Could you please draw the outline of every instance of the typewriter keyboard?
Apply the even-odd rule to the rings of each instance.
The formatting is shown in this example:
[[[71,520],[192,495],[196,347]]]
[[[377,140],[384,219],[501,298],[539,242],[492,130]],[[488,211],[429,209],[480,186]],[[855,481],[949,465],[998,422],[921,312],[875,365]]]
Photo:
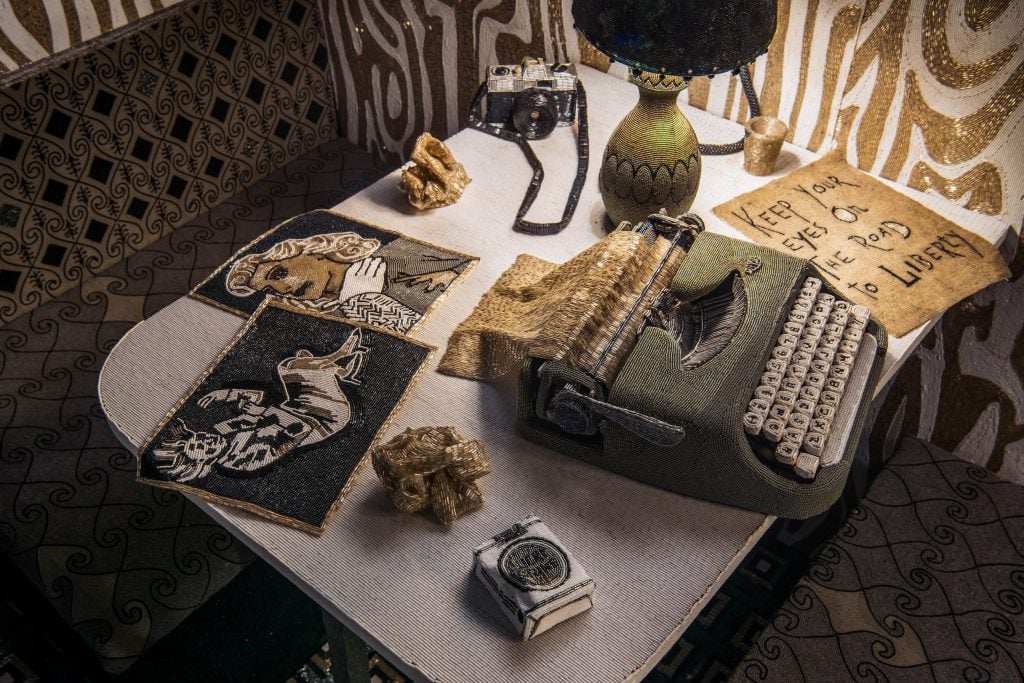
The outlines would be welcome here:
[[[834,465],[840,454],[831,449],[826,454],[826,444],[835,422],[866,332],[869,312],[865,306],[854,306],[823,291],[819,278],[811,277],[806,279],[793,305],[743,418],[745,431],[750,435],[762,437],[775,447],[773,453],[776,462],[793,468],[798,476],[813,480],[820,466]]]

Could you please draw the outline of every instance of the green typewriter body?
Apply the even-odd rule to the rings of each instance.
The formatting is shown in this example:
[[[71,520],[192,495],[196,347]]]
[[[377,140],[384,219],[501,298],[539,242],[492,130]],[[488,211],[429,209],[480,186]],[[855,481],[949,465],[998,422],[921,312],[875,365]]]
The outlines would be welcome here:
[[[806,518],[827,509],[842,493],[885,355],[885,329],[824,284],[812,264],[754,244],[702,231],[694,240],[669,287],[649,309],[635,313],[645,317],[620,368],[609,382],[600,382],[581,369],[556,361],[530,358],[521,371],[517,396],[519,426],[527,438],[555,450],[651,485],[686,495],[789,518]]]

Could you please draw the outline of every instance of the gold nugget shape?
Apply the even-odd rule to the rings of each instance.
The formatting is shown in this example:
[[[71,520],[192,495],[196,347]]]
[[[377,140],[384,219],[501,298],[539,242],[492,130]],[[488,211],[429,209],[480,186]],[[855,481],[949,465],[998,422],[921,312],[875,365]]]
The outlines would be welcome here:
[[[426,131],[417,140],[411,156],[413,163],[402,170],[402,180],[398,188],[407,193],[410,204],[421,210],[443,207],[454,203],[461,197],[470,180],[464,168],[454,157],[446,145]]]
[[[407,429],[387,443],[372,450],[371,455],[374,469],[384,485],[392,501],[399,510],[412,513],[431,507],[438,520],[447,525],[459,516],[483,506],[483,498],[475,480],[491,471],[485,456],[483,442],[466,440],[453,427],[424,427]]]

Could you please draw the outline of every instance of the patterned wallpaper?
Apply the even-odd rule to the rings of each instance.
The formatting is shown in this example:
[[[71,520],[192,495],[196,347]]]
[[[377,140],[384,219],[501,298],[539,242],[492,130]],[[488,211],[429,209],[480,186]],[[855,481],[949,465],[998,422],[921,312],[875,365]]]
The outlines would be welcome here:
[[[426,129],[443,139],[466,124],[465,113],[488,64],[519,62],[525,55],[541,56],[550,61],[578,60],[578,49],[567,0],[425,0],[421,2],[320,0],[330,36],[332,62],[335,72],[342,136],[393,161],[409,153],[417,136]]]
[[[320,16],[312,0],[210,0],[190,6],[119,40],[0,90],[0,322],[8,321],[132,253],[315,146],[337,136],[333,89]]]
[[[183,0],[78,0],[74,2],[55,2],[51,0],[16,0],[0,2],[0,82],[5,74],[26,65],[39,62],[68,49],[101,36],[161,10],[178,4]]]
[[[993,215],[1018,225],[1024,213],[1024,106],[1024,3],[1007,0],[876,0],[868,2],[843,99],[837,136],[850,161],[863,169],[923,190],[931,190],[973,210]]]

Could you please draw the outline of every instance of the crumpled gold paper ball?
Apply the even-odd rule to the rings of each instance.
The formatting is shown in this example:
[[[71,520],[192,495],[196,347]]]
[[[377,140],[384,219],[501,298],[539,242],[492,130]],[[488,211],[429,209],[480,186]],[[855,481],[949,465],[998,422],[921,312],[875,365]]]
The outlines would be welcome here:
[[[438,520],[447,525],[459,516],[483,506],[483,498],[475,480],[491,471],[485,456],[483,442],[466,440],[452,427],[409,428],[383,445],[374,448],[371,453],[373,467],[396,507],[405,512],[417,512],[430,506]]]
[[[421,210],[437,208],[449,205],[457,201],[462,195],[470,179],[463,166],[456,160],[447,146],[429,133],[419,135],[411,156],[413,163],[402,170],[402,178],[399,188],[406,193],[410,204]]]

